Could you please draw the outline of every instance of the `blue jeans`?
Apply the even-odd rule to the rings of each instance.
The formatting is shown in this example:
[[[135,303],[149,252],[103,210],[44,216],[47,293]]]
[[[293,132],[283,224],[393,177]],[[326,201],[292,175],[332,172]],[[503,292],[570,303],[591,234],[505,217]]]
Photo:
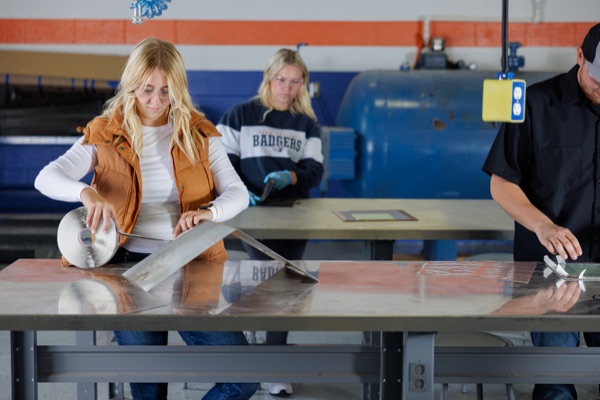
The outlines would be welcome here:
[[[537,347],[578,347],[580,343],[580,337],[579,332],[531,332],[532,344]],[[535,384],[532,397],[533,400],[577,400],[577,395],[574,384]],[[600,344],[600,333],[583,333],[588,347],[598,347]]]
[[[211,332],[189,331],[178,331],[181,337],[187,345],[248,345],[247,341],[242,332]],[[259,387],[259,383],[217,383],[204,395],[203,400],[246,400],[252,397]],[[168,332],[156,331],[114,331],[115,337],[119,345],[168,345]],[[168,383],[130,383],[133,400],[162,400],[167,399],[168,389]]]

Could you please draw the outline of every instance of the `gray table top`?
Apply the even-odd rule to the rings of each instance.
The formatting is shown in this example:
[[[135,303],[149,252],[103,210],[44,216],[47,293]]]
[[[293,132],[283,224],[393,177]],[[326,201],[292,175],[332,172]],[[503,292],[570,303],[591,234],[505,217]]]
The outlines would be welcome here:
[[[513,239],[514,223],[500,207],[492,200],[402,199],[354,199],[314,198],[298,200],[292,207],[250,207],[225,224],[240,230],[257,239],[330,239],[353,240],[507,240]],[[347,211],[375,211],[378,210],[401,210],[417,219],[415,220],[387,221],[344,221],[334,212]]]
[[[0,271],[0,330],[112,330],[116,329],[213,330],[402,331],[531,330],[561,331],[568,325],[571,330],[597,330],[598,302],[592,297],[600,288],[600,283],[587,283],[576,304],[564,313],[559,302],[552,301],[550,295],[556,291],[557,279],[553,274],[545,279],[536,263],[420,261],[411,262],[383,261],[298,261],[301,267],[319,278],[319,283],[305,283],[301,277],[274,261],[233,260],[222,262],[192,262],[148,292],[129,283],[121,274],[131,265],[109,265],[95,269],[63,268],[56,259],[20,259]]]
[[[513,240],[514,223],[508,215],[492,200],[434,199],[403,199],[315,198],[298,200],[292,207],[277,207],[269,206],[249,207],[234,218],[223,223],[258,239],[313,239],[336,240],[507,240]],[[54,236],[63,214],[0,214],[0,232],[9,235],[38,235]],[[416,220],[396,221],[367,221],[345,222],[334,212],[353,211],[375,211],[380,210],[401,210],[416,218]]]

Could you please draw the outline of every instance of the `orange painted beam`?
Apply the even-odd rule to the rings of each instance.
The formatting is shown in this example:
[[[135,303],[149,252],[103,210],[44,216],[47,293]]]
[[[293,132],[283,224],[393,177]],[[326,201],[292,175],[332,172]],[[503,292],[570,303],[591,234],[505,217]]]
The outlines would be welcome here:
[[[312,46],[418,46],[423,23],[419,21],[236,21],[182,20],[146,20],[142,25],[134,25],[128,20],[66,20],[0,19],[0,44],[135,44],[145,37],[152,36],[161,38],[177,44],[197,45],[294,45],[303,41]],[[596,22],[566,22],[562,23],[510,23],[508,29],[508,41],[518,41],[524,46],[574,47],[579,45],[586,32]],[[501,45],[501,22],[431,21],[430,26],[430,35],[444,38],[448,47],[495,47]]]

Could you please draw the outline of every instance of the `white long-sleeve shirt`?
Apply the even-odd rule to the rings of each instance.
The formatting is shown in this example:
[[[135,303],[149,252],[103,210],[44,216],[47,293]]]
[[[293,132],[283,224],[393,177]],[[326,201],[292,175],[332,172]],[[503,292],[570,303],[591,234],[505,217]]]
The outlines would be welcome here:
[[[174,228],[180,216],[177,192],[175,185],[170,152],[170,140],[173,128],[169,125],[158,127],[143,127],[144,142],[140,162],[142,174],[142,203],[133,233],[144,236],[171,239]],[[34,183],[35,188],[45,195],[55,200],[71,202],[81,201],[80,195],[83,189],[90,186],[80,180],[97,166],[96,146],[82,145],[81,137],[66,153],[50,163],[41,170]],[[216,190],[220,194],[212,203],[213,222],[221,222],[233,218],[248,206],[248,191],[232,166],[219,137],[209,138],[209,164]],[[123,246],[129,250],[144,253],[152,253],[162,243],[155,241],[130,238]]]

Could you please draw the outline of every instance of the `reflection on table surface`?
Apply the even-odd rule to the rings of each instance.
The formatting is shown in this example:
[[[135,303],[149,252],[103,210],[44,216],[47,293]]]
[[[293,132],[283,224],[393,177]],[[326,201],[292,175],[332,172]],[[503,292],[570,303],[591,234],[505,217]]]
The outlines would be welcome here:
[[[214,262],[192,262],[147,293],[120,276],[129,265],[109,265],[94,269],[64,268],[59,266],[59,261],[50,259],[20,259],[0,272],[0,327],[3,318],[13,315],[68,316],[110,315],[115,316],[140,315],[176,315],[194,317],[210,316],[231,317],[253,316],[263,321],[277,317],[291,319],[301,317],[319,318],[323,324],[330,318],[347,317],[364,320],[382,318],[391,324],[393,320],[416,317],[421,320],[465,317],[472,318],[493,317],[594,315],[600,303],[595,300],[600,284],[587,282],[583,292],[577,282],[562,283],[553,275],[544,278],[541,264],[488,261],[445,262],[441,261],[418,262],[370,261],[299,261],[299,266],[320,279],[320,283],[307,283],[298,275],[274,261],[233,260]]]

